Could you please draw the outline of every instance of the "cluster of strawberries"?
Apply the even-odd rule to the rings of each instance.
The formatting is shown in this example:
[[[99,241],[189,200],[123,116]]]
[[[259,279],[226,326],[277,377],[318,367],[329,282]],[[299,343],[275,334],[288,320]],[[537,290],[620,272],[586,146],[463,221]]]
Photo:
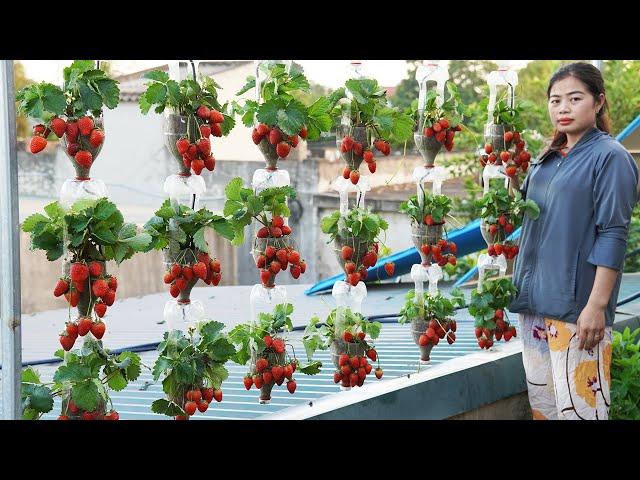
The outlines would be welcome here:
[[[514,258],[519,253],[519,247],[513,241],[508,241],[501,243],[494,243],[488,247],[488,254],[491,256],[498,256],[502,254],[509,260]],[[501,234],[504,239],[515,230],[515,226],[509,221],[509,217],[502,213],[498,218],[497,223],[491,224],[488,226],[488,230],[491,235]]]
[[[210,136],[222,137],[221,123],[225,121],[223,114],[214,109],[209,109],[206,105],[201,105],[197,111],[197,116],[206,123],[199,125],[199,131],[201,136],[195,143],[191,143],[188,138],[184,137],[177,140],[176,147],[180,155],[182,155],[185,168],[193,170],[196,175],[200,175],[204,167],[213,172],[215,165],[215,159],[211,153],[211,147]]]
[[[256,266],[260,271],[261,282],[267,287],[274,286],[275,276],[289,267],[291,276],[295,279],[306,272],[306,262],[301,258],[300,254],[296,249],[289,245],[285,237],[292,233],[292,229],[288,226],[284,224],[284,218],[280,216],[274,216],[271,221],[269,226],[264,226],[259,229],[256,234],[256,238],[269,238],[282,239],[274,241],[274,244],[267,244],[264,251],[260,251],[256,259]]]
[[[495,334],[495,341],[500,341],[503,337],[506,343],[513,337],[516,337],[516,330],[515,326],[510,325],[509,322],[504,320],[504,311],[501,309],[496,309],[493,319],[495,322],[495,329],[484,328],[480,327],[475,327],[475,335],[478,340],[478,344],[482,350],[484,348],[488,349],[493,346]]]
[[[69,120],[66,121],[59,117],[54,117],[49,123],[49,127],[39,124],[34,126],[34,136],[31,140],[30,145],[30,151],[35,154],[43,150],[47,145],[47,138],[50,134],[52,130],[58,138],[65,136],[67,141],[67,152],[75,161],[80,166],[84,168],[90,168],[94,159],[94,155],[89,148],[89,144],[95,151],[104,141],[105,135],[103,130],[95,127],[94,119],[88,116],[82,116],[77,121]]]
[[[436,140],[444,145],[447,151],[452,151],[454,144],[454,138],[457,131],[458,133],[462,129],[460,125],[451,126],[449,120],[443,118],[436,121],[430,126],[424,128],[423,133],[425,137],[434,137]]]
[[[431,245],[426,243],[421,246],[421,252],[429,258],[431,256],[433,261],[441,267],[445,266],[448,263],[455,266],[457,262],[455,254],[457,253],[457,245],[453,242],[448,242],[444,239],[439,239],[436,244]]]
[[[297,135],[292,135],[290,136],[286,134],[276,126],[270,127],[267,125],[262,123],[253,129],[252,134],[252,140],[257,146],[264,139],[274,148],[279,158],[286,158],[290,152],[291,148],[296,148],[300,138],[306,139],[308,133],[306,127],[303,127]]]
[[[486,155],[482,155],[480,159],[482,165],[491,164],[496,164],[499,159],[501,164],[505,165],[505,174],[510,177],[515,177],[519,168],[524,174],[528,169],[529,163],[531,156],[529,152],[525,150],[525,143],[521,138],[520,132],[514,131],[508,131],[504,133],[505,149],[499,153],[493,151],[493,146],[487,142],[484,147],[484,151]],[[509,148],[512,143],[515,143],[515,151],[511,152]]]
[[[454,343],[456,339],[455,333],[457,328],[456,320],[449,320],[442,323],[435,319],[431,319],[429,322],[424,334],[420,335],[417,343],[421,346],[426,346],[430,344],[437,345],[440,339],[447,338],[447,341],[450,345]]]
[[[265,385],[271,385],[276,384],[280,387],[286,378],[287,381],[287,389],[292,395],[298,386],[292,376],[296,369],[297,364],[296,360],[280,365],[276,363],[272,364],[269,359],[275,355],[282,355],[285,351],[285,344],[282,338],[273,338],[269,335],[265,335],[263,339],[266,347],[261,357],[257,359],[255,367],[256,371],[253,375],[247,374],[243,380],[246,389],[250,390],[254,385],[257,389],[261,389]]]
[[[373,367],[366,358],[367,356],[372,362],[377,360],[377,353],[375,349],[371,348],[366,351],[366,356],[341,354],[338,361],[339,369],[334,372],[334,383],[340,383],[344,387],[352,387],[357,386],[361,387],[364,383],[366,378],[372,371]],[[344,340],[352,342],[355,341],[352,334],[346,331],[343,336]],[[383,370],[378,366],[374,372],[377,379],[383,378]],[[359,332],[357,336],[360,340],[364,340],[364,332]]]
[[[61,277],[55,286],[53,294],[57,297],[64,295],[71,307],[76,307],[80,300],[80,295],[85,292],[89,287],[95,297],[101,300],[94,303],[94,310],[98,317],[102,317],[106,314],[107,307],[114,304],[118,283],[116,277],[103,274],[103,267],[101,263],[96,261],[91,261],[88,265],[83,262],[75,262],[71,264],[69,277]]]
[[[98,340],[102,339],[106,329],[106,324],[99,319],[95,321],[90,317],[81,316],[74,322],[66,322],[66,328],[60,334],[59,342],[65,351],[69,351],[73,347],[78,336],[84,336],[90,332]]]
[[[344,268],[347,284],[348,283],[355,287],[361,280],[366,280],[368,275],[368,268],[376,265],[378,258],[378,243],[372,243],[369,250],[362,257],[360,265],[356,264],[354,256],[354,249],[350,246],[346,245],[342,247],[341,251],[342,259],[345,261]],[[386,262],[384,266],[385,270],[389,277],[393,276],[395,268],[394,262]]]
[[[113,409],[107,413],[103,411],[96,410],[92,411],[86,411],[79,408],[72,399],[69,399],[65,413],[59,416],[57,420],[70,420],[74,419],[89,420],[119,420],[119,413]]]
[[[221,263],[214,257],[212,260],[207,253],[200,252],[197,256],[197,262],[189,264],[185,264],[173,263],[164,276],[164,284],[170,284],[169,292],[175,298],[186,288],[188,283],[195,278],[199,278],[209,285],[217,286],[221,279]]]
[[[363,159],[367,164],[370,172],[375,173],[377,167],[372,149],[366,148],[360,143],[355,141],[352,137],[347,135],[342,140],[340,148],[340,151],[344,154],[351,152],[352,156],[355,157],[359,164]],[[391,149],[390,143],[382,139],[376,139],[374,142],[374,147],[380,152],[387,157],[390,153]],[[354,185],[358,183],[361,175],[357,169],[352,170],[347,166],[343,171],[343,178],[350,179]]]
[[[221,402],[223,394],[222,390],[209,387],[202,387],[190,390],[185,393],[183,409],[187,415],[185,416],[179,415],[174,418],[177,420],[188,420],[189,417],[195,414],[196,410],[202,413],[206,412],[210,404],[214,399],[218,402]]]

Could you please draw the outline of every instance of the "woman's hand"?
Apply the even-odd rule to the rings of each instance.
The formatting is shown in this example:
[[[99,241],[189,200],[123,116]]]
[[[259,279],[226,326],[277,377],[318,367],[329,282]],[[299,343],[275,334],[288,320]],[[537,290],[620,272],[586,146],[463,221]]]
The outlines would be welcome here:
[[[579,340],[579,350],[588,350],[593,348],[604,338],[605,320],[605,309],[588,303],[582,311],[577,321],[577,336]]]

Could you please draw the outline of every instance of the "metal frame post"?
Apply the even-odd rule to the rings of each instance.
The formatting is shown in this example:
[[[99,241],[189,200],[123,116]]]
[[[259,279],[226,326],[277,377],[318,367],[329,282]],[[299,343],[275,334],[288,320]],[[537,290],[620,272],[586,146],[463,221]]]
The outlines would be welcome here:
[[[18,192],[18,167],[16,145],[16,125],[13,60],[1,60],[0,65],[0,279],[0,330],[2,345],[2,415],[4,419],[20,419],[22,414],[21,409],[21,322],[20,255],[19,197]]]

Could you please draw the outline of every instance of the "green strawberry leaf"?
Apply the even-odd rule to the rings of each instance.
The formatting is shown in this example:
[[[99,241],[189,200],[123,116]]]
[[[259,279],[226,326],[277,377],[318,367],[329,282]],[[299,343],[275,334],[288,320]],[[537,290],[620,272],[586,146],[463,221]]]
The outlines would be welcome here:
[[[152,403],[151,408],[152,412],[160,414],[174,417],[180,415],[184,416],[186,414],[182,408],[178,405],[165,399],[158,399]]]

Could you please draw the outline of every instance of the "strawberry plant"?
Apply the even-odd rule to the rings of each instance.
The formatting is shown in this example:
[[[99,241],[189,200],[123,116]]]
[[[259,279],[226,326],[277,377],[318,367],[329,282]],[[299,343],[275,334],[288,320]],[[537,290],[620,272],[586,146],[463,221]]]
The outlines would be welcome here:
[[[115,355],[102,347],[102,341],[86,340],[81,350],[66,351],[60,350],[55,353],[57,357],[65,359],[65,364],[58,368],[53,377],[53,382],[42,383],[38,374],[31,366],[22,372],[22,392],[23,418],[32,420],[40,418],[42,414],[53,410],[53,397],[62,397],[62,410],[58,420],[119,420],[119,414],[114,409],[107,389],[121,391],[132,381],[136,380],[140,373],[140,358],[136,353],[125,352]]]
[[[330,235],[329,242],[334,241],[336,256],[345,273],[347,282],[353,286],[357,285],[359,281],[367,278],[367,268],[376,265],[378,258],[378,243],[383,243],[379,237],[380,233],[387,230],[388,224],[383,218],[366,208],[355,208],[348,211],[346,215],[341,215],[339,210],[321,219],[321,228],[323,233]],[[394,266],[390,263],[390,271],[392,276]]]
[[[261,391],[260,401],[265,403],[270,400],[272,387],[276,384],[280,386],[287,379],[287,390],[293,395],[297,386],[292,374],[297,370],[308,375],[314,375],[320,372],[321,362],[310,361],[307,365],[300,367],[292,345],[288,344],[286,338],[283,334],[293,329],[292,321],[290,316],[293,312],[293,305],[288,303],[275,305],[273,313],[260,313],[256,323],[242,324],[238,325],[229,333],[229,337],[234,344],[240,346],[233,359],[237,364],[244,365],[250,361],[249,371],[244,379],[245,388],[249,390],[254,386]],[[287,345],[291,348],[292,355],[287,350]]]
[[[482,292],[476,290],[472,291],[471,300],[468,308],[470,314],[475,318],[475,335],[481,348],[489,349],[493,345],[495,336],[495,341],[503,339],[508,342],[511,338],[516,336],[516,327],[511,325],[506,315],[505,310],[517,293],[517,289],[507,277],[483,281]]]
[[[240,115],[245,126],[253,127],[252,140],[258,146],[265,157],[269,169],[275,169],[278,158],[285,158],[289,155],[291,148],[296,148],[301,139],[315,140],[319,138],[321,133],[330,131],[332,123],[329,113],[337,100],[337,96],[321,97],[308,106],[299,100],[300,93],[310,93],[310,85],[300,66],[294,63],[289,66],[275,62],[262,62],[259,66],[259,73],[264,75],[257,87],[254,75],[247,77],[247,82],[235,95],[241,95],[252,89],[257,88],[259,100],[246,100],[242,103],[233,101],[234,111]]]
[[[455,289],[451,292],[452,298],[448,298],[439,293],[433,297],[427,292],[423,292],[423,297],[417,304],[415,290],[411,289],[405,296],[406,301],[400,312],[399,323],[412,322],[412,337],[421,350],[421,360],[429,361],[429,354],[431,349],[446,337],[448,344],[455,343],[457,325],[455,319],[451,318],[455,315],[456,307],[464,308],[465,304],[464,296],[461,290]]]
[[[505,174],[514,180],[518,173],[526,173],[532,155],[526,149],[526,144],[522,135],[524,127],[524,122],[521,115],[523,110],[531,107],[530,102],[525,101],[511,107],[504,97],[497,102],[493,112],[493,122],[486,126],[484,152],[480,157],[481,166],[489,164],[504,165]]]
[[[215,167],[215,160],[211,150],[211,134],[215,137],[227,136],[236,124],[232,110],[227,103],[221,105],[218,99],[218,91],[221,87],[210,77],[202,77],[200,83],[194,74],[194,79],[186,79],[179,82],[169,79],[169,75],[163,71],[155,70],[147,73],[142,77],[149,80],[146,90],[139,98],[139,105],[142,113],[146,115],[153,106],[156,113],[173,112],[165,118],[165,132],[167,147],[178,162],[182,175],[189,176],[191,171],[199,176],[204,168],[213,171]]]
[[[349,308],[339,307],[330,312],[324,324],[320,324],[317,316],[312,317],[304,332],[303,343],[308,359],[311,360],[316,350],[324,350],[331,349],[333,362],[336,369],[334,373],[334,383],[340,383],[344,387],[362,386],[366,378],[374,368],[368,361],[378,361],[375,374],[378,379],[382,377],[383,371],[380,366],[378,353],[371,341],[378,338],[382,324],[378,322],[370,322],[358,312],[354,312]]]
[[[205,321],[189,329],[187,333],[177,330],[164,333],[163,340],[158,346],[158,356],[153,369],[153,377],[155,382],[162,378],[162,388],[168,399],[158,399],[152,403],[151,411],[180,419],[187,419],[198,411],[204,414],[214,399],[218,402],[222,401],[222,383],[229,377],[224,364],[235,355],[236,351],[229,339],[222,331],[224,324],[213,321]]]
[[[61,332],[60,341],[66,351],[71,349],[78,335],[83,336],[90,332],[99,340],[105,332],[105,325],[100,319],[105,316],[108,307],[112,306],[115,301],[118,282],[116,277],[107,274],[105,261],[114,260],[119,264],[123,261],[132,257],[134,253],[144,251],[152,238],[145,232],[138,233],[136,224],[125,223],[121,213],[114,204],[104,197],[100,199],[82,199],[73,204],[68,212],[64,211],[57,201],[49,204],[44,209],[46,214],[36,213],[25,219],[22,226],[23,231],[30,233],[30,248],[45,250],[48,261],[55,261],[66,252],[63,267],[64,274],[58,281],[53,292],[56,297],[64,295],[70,307],[77,307],[80,315],[73,323],[70,318],[65,330]],[[92,310],[95,314],[97,321],[92,321]]]
[[[79,179],[88,179],[90,168],[102,148],[105,137],[102,119],[103,108],[115,109],[119,101],[119,91],[118,82],[108,77],[104,71],[94,68],[94,62],[90,60],[77,60],[64,69],[64,83],[62,88],[46,82],[28,85],[17,93],[16,98],[19,103],[17,111],[41,123],[34,125],[34,135],[30,143],[30,151],[35,154],[43,150],[47,145],[47,139],[52,133],[57,137],[62,139],[66,154],[71,159]]]
[[[418,102],[414,101],[411,106],[410,114],[414,119],[416,130],[414,137],[416,146],[424,158],[426,165],[433,165],[436,155],[443,146],[449,151],[453,150],[455,134],[463,129],[461,123],[467,109],[461,101],[456,85],[452,82],[447,82],[447,87],[449,95],[439,107],[437,101],[439,95],[436,90],[430,90],[425,93],[424,109],[418,109]]]
[[[511,197],[506,188],[501,187],[490,191],[475,202],[476,208],[480,209],[480,216],[482,220],[481,228],[483,235],[489,246],[488,252],[489,256],[498,256],[503,253],[507,259],[513,259],[517,254],[519,249],[515,242],[505,240],[511,233],[522,224],[524,213],[534,220],[539,216],[540,211],[538,206],[532,199],[523,200],[520,192],[516,189]]]
[[[225,217],[215,214],[203,207],[197,211],[171,200],[167,199],[156,213],[144,226],[145,231],[150,235],[151,241],[147,249],[164,250],[166,271],[164,278],[164,283],[169,285],[169,292],[175,298],[179,297],[186,304],[192,289],[199,279],[208,285],[217,286],[221,279],[221,269],[220,262],[214,257],[210,257],[208,244],[205,239],[205,233],[208,229],[212,229],[223,237],[231,241],[234,237],[234,232],[232,227]]]
[[[385,90],[379,86],[377,80],[364,78],[346,80],[345,87],[338,90],[332,95],[334,99],[340,99],[330,112],[337,130],[337,144],[342,158],[347,165],[343,172],[343,178],[350,179],[353,184],[358,184],[360,176],[359,167],[364,159],[371,173],[376,172],[376,162],[374,156],[374,149],[386,156],[390,155],[391,147],[389,141],[406,141],[411,137],[414,123],[411,117],[398,109],[389,106]]]
[[[252,252],[256,266],[260,271],[261,280],[264,286],[273,287],[276,274],[289,268],[291,276],[296,279],[306,271],[306,265],[290,236],[292,232],[292,228],[285,224],[285,217],[290,216],[290,211],[287,205],[287,198],[294,199],[296,195],[295,190],[289,186],[267,188],[255,194],[251,188],[244,188],[242,178],[236,177],[225,187],[226,200],[223,213],[228,217],[235,234],[234,244],[239,245],[244,241],[244,228],[255,219],[261,227],[257,230]]]

